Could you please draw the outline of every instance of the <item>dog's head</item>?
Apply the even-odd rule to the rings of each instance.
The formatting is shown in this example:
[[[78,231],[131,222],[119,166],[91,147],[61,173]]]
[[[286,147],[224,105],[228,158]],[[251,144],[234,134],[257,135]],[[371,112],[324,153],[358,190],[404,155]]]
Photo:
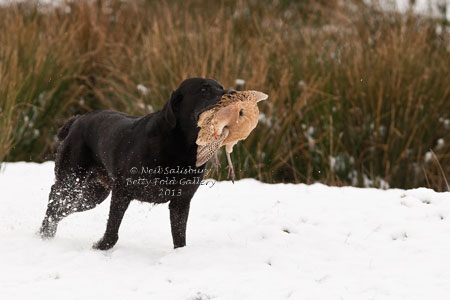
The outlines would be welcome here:
[[[215,80],[211,79],[197,78],[191,78],[183,81],[180,85],[172,94],[169,100],[166,104],[163,109],[165,119],[169,126],[172,128],[178,127],[184,131],[187,130],[190,132],[195,131],[199,115],[203,112],[213,107],[221,98],[224,94],[236,92],[232,90],[225,90],[222,85]]]

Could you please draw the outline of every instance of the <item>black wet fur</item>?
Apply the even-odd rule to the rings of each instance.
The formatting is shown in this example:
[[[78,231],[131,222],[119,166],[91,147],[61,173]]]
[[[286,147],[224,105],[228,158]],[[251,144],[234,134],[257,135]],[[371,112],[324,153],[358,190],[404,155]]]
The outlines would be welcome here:
[[[108,110],[96,111],[73,117],[60,128],[57,135],[60,140],[55,161],[55,182],[51,188],[47,210],[40,232],[42,238],[52,238],[56,233],[58,223],[71,213],[85,211],[95,207],[106,199],[112,191],[110,210],[105,234],[93,247],[104,251],[111,248],[117,243],[119,227],[131,200],[136,200],[153,203],[169,203],[171,228],[174,248],[186,246],[186,227],[191,199],[196,191],[203,176],[204,166],[195,167],[197,147],[195,142],[198,134],[197,120],[200,113],[214,106],[220,99],[223,94],[234,92],[225,90],[217,81],[210,79],[192,78],[184,81],[172,94],[169,100],[160,111],[141,117]],[[142,171],[158,167],[176,169],[182,168],[196,170],[196,174],[148,174]],[[175,177],[177,184],[138,184],[139,179],[154,180],[158,178]],[[179,185],[181,178],[193,180],[191,184]],[[171,191],[167,196],[167,190]]]

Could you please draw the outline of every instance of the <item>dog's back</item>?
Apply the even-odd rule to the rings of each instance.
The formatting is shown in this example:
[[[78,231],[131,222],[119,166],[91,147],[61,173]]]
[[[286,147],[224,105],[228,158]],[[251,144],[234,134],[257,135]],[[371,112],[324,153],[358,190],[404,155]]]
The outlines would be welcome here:
[[[69,133],[69,131],[74,122],[77,120],[80,115],[77,115],[72,117],[67,121],[66,121],[64,125],[58,130],[57,135],[58,140],[61,141],[65,139]]]

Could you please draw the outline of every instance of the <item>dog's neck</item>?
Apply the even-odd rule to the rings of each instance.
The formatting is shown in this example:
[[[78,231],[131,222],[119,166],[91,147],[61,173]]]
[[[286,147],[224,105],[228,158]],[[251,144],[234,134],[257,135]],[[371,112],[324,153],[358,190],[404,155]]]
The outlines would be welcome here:
[[[182,160],[192,160],[192,164],[195,165],[195,163],[197,148],[196,141],[199,129],[196,123],[190,124],[189,125],[178,123],[173,127],[165,121],[162,111],[161,111],[145,116],[143,121],[146,123],[146,130],[149,138],[155,137],[157,136],[161,138],[161,148],[174,159],[179,159],[175,156],[180,156],[181,153],[183,157],[178,157]],[[190,128],[194,128],[194,130],[182,130],[187,127]],[[156,133],[158,134],[156,136],[152,135]]]
[[[177,145],[180,151],[182,148],[185,152],[189,152],[191,151],[196,152],[196,142],[198,133],[198,129],[193,130],[189,131],[183,130],[179,123],[170,131],[170,140],[171,138],[170,144],[173,145]]]

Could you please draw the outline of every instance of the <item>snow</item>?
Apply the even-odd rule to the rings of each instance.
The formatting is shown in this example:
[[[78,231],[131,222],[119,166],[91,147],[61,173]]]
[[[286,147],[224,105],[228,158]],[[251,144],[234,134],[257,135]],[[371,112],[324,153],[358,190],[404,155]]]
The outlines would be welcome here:
[[[264,184],[252,179],[239,180],[234,185],[229,182],[219,182],[212,187],[200,187],[192,202],[187,235],[187,247],[174,250],[172,246],[167,205],[154,206],[134,201],[128,210],[121,227],[119,241],[113,249],[103,252],[91,249],[91,244],[101,237],[106,225],[109,199],[93,210],[71,215],[61,222],[56,237],[50,241],[42,241],[36,233],[45,212],[48,192],[53,180],[53,162],[40,163],[6,163],[0,175],[0,188],[2,195],[0,202],[0,299],[90,299],[97,297],[112,299],[344,299],[450,299],[450,193],[439,193],[423,188],[412,190],[386,190],[329,187],[319,184]]]
[[[149,92],[149,88],[148,88],[142,84],[138,84],[137,86],[137,90],[143,94],[144,96],[148,94]]]
[[[414,13],[438,17],[442,17],[445,15],[446,20],[450,20],[450,0],[413,0],[415,1],[407,0],[363,0],[367,4],[371,4],[379,6],[384,10],[393,11],[406,12],[411,9]],[[43,5],[57,6],[65,2],[61,0],[31,0],[32,2],[36,2]],[[18,2],[25,2],[28,0],[0,0],[0,5],[10,4]],[[237,9],[234,13],[233,18],[240,18],[241,12]],[[288,10],[284,12],[287,19],[293,13]],[[69,6],[65,6],[65,13],[70,13],[71,10]],[[243,15],[249,15],[248,7],[245,7]],[[414,2],[413,6],[410,2]]]
[[[424,161],[428,163],[432,161],[433,157],[432,152],[428,151],[429,152],[426,152],[424,157]]]
[[[298,87],[303,88],[307,86],[306,82],[302,80],[301,80],[297,83],[298,85]]]
[[[443,138],[439,138],[437,141],[436,149],[438,150],[442,150],[445,145],[445,142]]]
[[[235,83],[237,86],[241,86],[245,85],[245,80],[243,79],[237,79],[236,78]]]
[[[365,3],[378,5],[382,8],[386,10],[397,10],[403,13],[408,11],[410,8],[415,13],[432,16],[439,17],[443,17],[444,13],[447,20],[450,20],[450,0],[413,0],[415,1],[407,0],[364,0]],[[447,7],[447,11],[443,11],[444,7]],[[410,2],[414,2],[413,6]]]

